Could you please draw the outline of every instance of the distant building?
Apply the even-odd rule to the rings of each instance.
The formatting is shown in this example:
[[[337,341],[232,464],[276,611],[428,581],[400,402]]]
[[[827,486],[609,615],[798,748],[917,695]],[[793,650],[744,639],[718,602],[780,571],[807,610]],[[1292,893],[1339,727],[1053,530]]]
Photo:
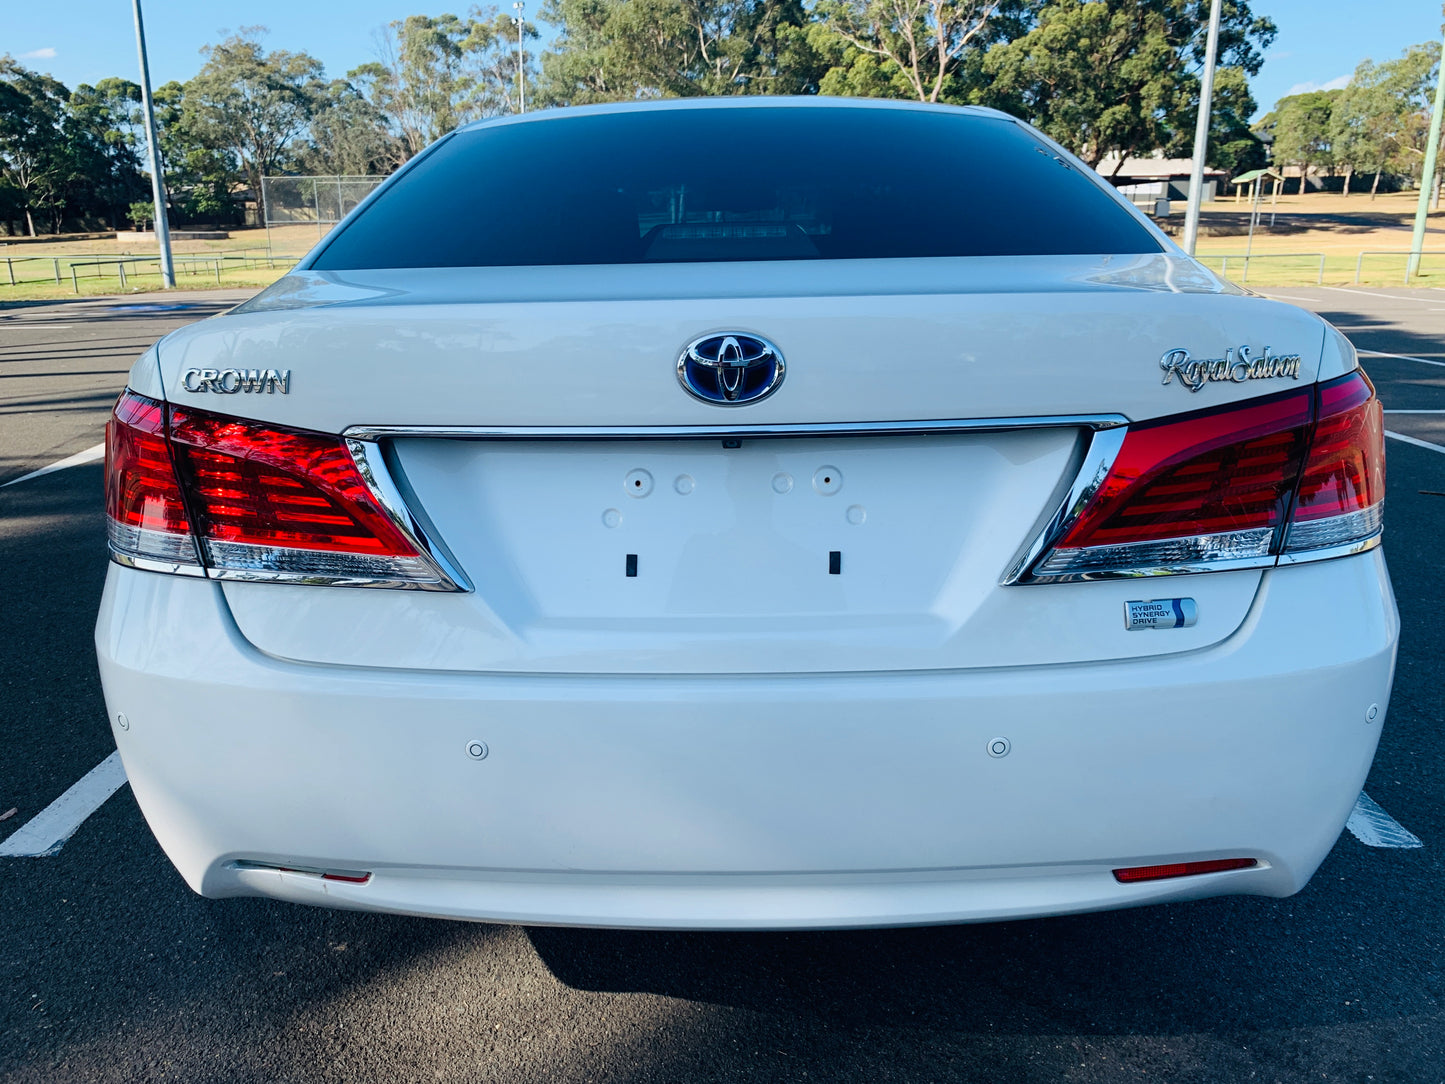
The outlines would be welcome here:
[[[1118,157],[1110,156],[1102,160],[1096,168],[1097,172],[1112,183],[1134,203],[1147,208],[1157,200],[1184,201],[1188,199],[1193,165],[1192,158],[1174,159],[1159,157],[1125,158],[1121,166]],[[1201,202],[1212,202],[1223,187],[1227,177],[1226,170],[1207,167],[1204,171]]]

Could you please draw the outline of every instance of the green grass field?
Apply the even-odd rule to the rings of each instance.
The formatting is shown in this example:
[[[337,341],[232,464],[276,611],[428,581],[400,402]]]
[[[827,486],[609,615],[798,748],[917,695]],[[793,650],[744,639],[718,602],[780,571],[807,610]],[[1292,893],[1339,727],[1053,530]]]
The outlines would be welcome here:
[[[1196,255],[1208,267],[1232,281],[1253,286],[1343,285],[1386,286],[1445,286],[1445,251],[1425,252],[1421,257],[1417,272],[1406,279],[1407,254],[1403,250],[1389,253],[1369,252],[1361,258],[1360,252],[1273,253],[1256,248],[1251,256],[1246,258],[1240,245],[1227,252],[1210,252],[1202,242]]]
[[[1367,196],[1313,193],[1280,197],[1276,206],[1262,208],[1265,216],[1251,243],[1239,228],[1249,206],[1222,200],[1204,207],[1198,256],[1207,266],[1235,282],[1262,287],[1313,285],[1420,286],[1445,285],[1445,214],[1433,214],[1419,271],[1406,282],[1405,270],[1415,199],[1414,193],[1387,194],[1372,202]],[[7,300],[43,300],[152,291],[162,289],[156,249],[132,241],[59,239],[51,241],[0,244],[0,304]],[[271,229],[235,229],[227,240],[175,242],[177,285],[188,289],[265,287],[285,273],[321,236],[316,226],[296,225]],[[1278,213],[1278,229],[1267,228],[1268,216]],[[116,261],[126,258],[124,284]],[[1178,226],[1182,212],[1170,220]]]
[[[45,300],[162,290],[158,251],[150,244],[110,239],[59,240],[8,244],[0,243],[0,300]],[[283,275],[318,239],[317,227],[289,226],[267,231],[263,229],[233,230],[229,239],[210,241],[178,241],[173,244],[177,285],[186,289],[264,287]]]

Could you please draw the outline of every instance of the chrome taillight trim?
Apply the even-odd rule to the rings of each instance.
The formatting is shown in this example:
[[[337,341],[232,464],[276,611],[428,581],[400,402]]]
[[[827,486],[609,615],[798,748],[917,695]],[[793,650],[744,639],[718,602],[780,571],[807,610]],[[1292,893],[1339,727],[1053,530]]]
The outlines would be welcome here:
[[[413,511],[387,464],[383,451],[377,443],[346,437],[346,444],[362,478],[375,499],[404,537],[433,568],[438,578],[435,586],[416,585],[431,590],[471,592],[474,587],[432,527]]]
[[[1000,582],[1004,586],[1042,582],[1061,582],[1067,579],[1083,579],[1085,575],[1074,574],[1040,580],[1032,576],[1033,568],[1072,527],[1107,478],[1128,434],[1126,426],[1094,430],[1081,463],[1068,489],[1041,531],[1010,567]],[[1100,574],[1085,574],[1090,578],[1098,578]]]
[[[1381,545],[1383,538],[1383,529],[1369,537],[1329,547],[1282,553],[1278,559],[1278,565],[1292,565],[1310,563],[1342,557],[1351,556],[1372,550]]]
[[[109,554],[112,562],[123,567],[152,572],[201,578],[205,578],[207,574],[205,569],[199,565],[172,563],[134,556],[116,551],[112,549]]]

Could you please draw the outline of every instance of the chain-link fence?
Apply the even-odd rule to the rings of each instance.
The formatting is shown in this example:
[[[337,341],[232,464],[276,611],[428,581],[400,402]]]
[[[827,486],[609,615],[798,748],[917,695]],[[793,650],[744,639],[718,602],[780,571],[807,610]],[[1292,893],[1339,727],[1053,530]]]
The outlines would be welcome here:
[[[263,177],[262,182],[263,221],[268,231],[268,248],[273,228],[302,226],[315,228],[318,240],[344,217],[386,178],[382,176],[317,176]]]

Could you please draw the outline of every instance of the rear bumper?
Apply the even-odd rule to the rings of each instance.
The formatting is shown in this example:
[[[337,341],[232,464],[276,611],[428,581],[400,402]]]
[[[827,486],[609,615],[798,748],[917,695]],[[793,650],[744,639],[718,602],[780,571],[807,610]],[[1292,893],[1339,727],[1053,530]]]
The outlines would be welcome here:
[[[764,676],[542,676],[404,672],[291,664],[260,654],[237,633],[216,583],[111,566],[96,633],[109,716],[125,712],[131,725],[114,733],[137,799],[160,843],[192,888],[209,896],[256,894],[326,905],[489,920],[610,926],[746,928],[928,924],[1076,912],[1227,893],[1287,895],[1303,886],[1337,838],[1372,761],[1389,693],[1399,626],[1382,555],[1378,552],[1267,573],[1247,621],[1217,647],[1142,661],[979,671]],[[1239,855],[1258,859],[1254,869],[1133,885],[1116,883],[1112,868]],[[368,884],[344,884],[307,874],[238,867],[237,862],[372,872]],[[988,755],[993,738],[1009,740],[1007,756]],[[471,741],[487,743],[485,760],[468,755]]]

